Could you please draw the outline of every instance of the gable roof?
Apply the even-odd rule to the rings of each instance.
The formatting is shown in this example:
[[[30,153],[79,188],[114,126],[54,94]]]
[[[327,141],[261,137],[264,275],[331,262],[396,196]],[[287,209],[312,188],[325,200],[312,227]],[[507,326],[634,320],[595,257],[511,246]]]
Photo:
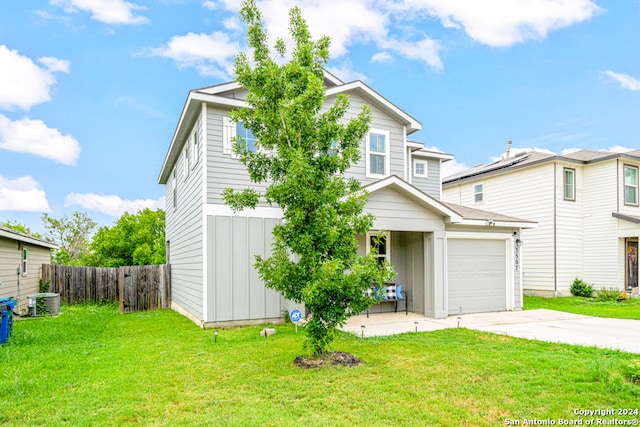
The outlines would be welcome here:
[[[0,226],[0,237],[2,237],[16,241],[24,243],[28,243],[33,245],[42,247],[50,249],[57,249],[59,246],[41,239],[37,238],[30,235],[24,234],[12,229]]]
[[[640,150],[636,150],[623,153],[605,151],[587,150],[580,150],[575,152],[563,155],[557,155],[535,151],[523,152],[513,157],[503,158],[491,163],[476,166],[444,178],[442,182],[444,188],[460,182],[473,180],[485,177],[509,172],[523,168],[545,163],[559,161],[578,164],[579,165],[586,165],[618,158],[627,159],[640,162]]]
[[[536,226],[536,222],[490,212],[462,206],[451,203],[442,202],[432,197],[410,184],[395,175],[393,175],[362,187],[370,193],[378,191],[384,188],[391,188],[422,205],[422,206],[443,216],[446,222],[454,224],[480,226],[497,226],[527,228],[532,228]]]
[[[236,109],[248,106],[247,102],[242,99],[225,96],[234,93],[242,88],[238,82],[230,82],[192,90],[188,94],[161,169],[158,179],[158,184],[166,184],[191,129],[201,111],[204,103],[229,109]],[[422,124],[361,81],[345,83],[325,69],[324,82],[327,88],[326,97],[342,93],[355,93],[362,96],[365,100],[388,114],[406,127],[406,135],[421,129]]]

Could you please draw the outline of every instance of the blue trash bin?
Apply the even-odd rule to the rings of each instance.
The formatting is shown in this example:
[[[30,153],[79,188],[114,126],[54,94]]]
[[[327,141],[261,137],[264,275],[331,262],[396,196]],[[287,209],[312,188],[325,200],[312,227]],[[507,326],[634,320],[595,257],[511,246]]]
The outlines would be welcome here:
[[[13,298],[0,298],[0,344],[6,343],[11,335],[13,318],[13,310],[16,305],[16,300]]]

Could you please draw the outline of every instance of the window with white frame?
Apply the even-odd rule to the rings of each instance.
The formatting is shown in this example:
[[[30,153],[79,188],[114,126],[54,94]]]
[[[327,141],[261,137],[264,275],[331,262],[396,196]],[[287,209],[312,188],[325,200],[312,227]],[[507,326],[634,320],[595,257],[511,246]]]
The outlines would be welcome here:
[[[419,177],[427,177],[427,161],[423,160],[414,160],[414,168],[413,172],[414,176]]]
[[[199,144],[198,137],[198,133],[197,129],[195,129],[192,138],[192,143],[193,147],[192,148],[193,162],[193,166],[194,168],[199,160],[199,155],[200,157],[198,142]]]
[[[638,206],[638,167],[628,165],[624,165],[624,204],[631,205]]]
[[[475,184],[473,188],[474,190],[474,203],[479,203],[483,202],[484,198],[484,184],[480,183],[482,184]]]
[[[188,177],[189,173],[189,159],[190,161],[189,150],[190,144],[186,142],[185,146],[184,157],[183,161],[184,171],[184,177],[185,181]]]
[[[564,200],[575,201],[575,169],[569,168],[564,168]]]
[[[390,262],[390,240],[388,234],[382,234],[377,231],[371,231],[367,233],[367,252],[373,248],[377,248],[378,256],[378,263],[381,264],[385,261]]]
[[[22,252],[22,273],[23,275],[27,275],[28,269],[27,270],[28,264],[28,254],[27,249],[23,247]]]
[[[223,117],[223,153],[235,156],[233,152],[233,140],[234,136],[238,141],[241,137],[246,143],[249,151],[256,152],[256,139],[251,130],[245,127],[243,123],[239,122],[237,123],[232,121],[230,117]]]
[[[172,175],[172,197],[173,201],[172,201],[174,210],[176,207],[177,209],[177,177],[176,168],[174,167]]]
[[[371,130],[367,136],[366,141],[366,176],[370,178],[381,178],[389,175],[389,131]]]

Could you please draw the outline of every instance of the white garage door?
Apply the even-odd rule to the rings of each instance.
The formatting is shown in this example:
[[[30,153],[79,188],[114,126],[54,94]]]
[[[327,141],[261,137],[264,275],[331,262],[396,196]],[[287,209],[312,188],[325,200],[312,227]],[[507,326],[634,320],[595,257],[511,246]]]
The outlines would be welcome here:
[[[502,311],[506,309],[506,275],[505,240],[469,239],[449,239],[447,243],[448,261],[448,315],[467,313]]]

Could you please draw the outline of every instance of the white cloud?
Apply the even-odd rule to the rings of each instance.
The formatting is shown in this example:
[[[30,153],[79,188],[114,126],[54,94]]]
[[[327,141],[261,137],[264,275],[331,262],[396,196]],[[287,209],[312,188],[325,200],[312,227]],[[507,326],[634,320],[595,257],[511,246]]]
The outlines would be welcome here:
[[[39,183],[30,176],[25,176],[14,179],[3,178],[0,174],[0,211],[39,212],[49,212],[50,208],[44,191],[39,188]]]
[[[444,27],[449,27],[463,29],[470,37],[479,42],[491,46],[510,46],[529,39],[540,39],[546,37],[551,31],[570,26],[588,19],[601,11],[597,4],[590,0],[528,0],[524,1],[502,0],[487,0],[483,1],[471,0],[407,0],[402,2],[400,7],[408,11],[416,11],[426,13],[439,19]]]
[[[0,149],[23,153],[28,153],[47,158],[68,165],[75,165],[80,154],[81,149],[77,140],[71,136],[61,134],[58,129],[50,128],[41,120],[32,120],[27,118],[17,121],[13,121],[3,115],[0,115]]]
[[[442,168],[441,175],[443,179],[444,179],[457,173],[469,169],[469,167],[464,163],[458,162],[454,159],[449,161],[442,163]]]
[[[613,71],[608,70],[604,72],[608,76],[619,83],[622,88],[633,91],[640,91],[640,80],[637,79],[627,74],[613,72]]]
[[[140,24],[149,22],[148,18],[140,15],[136,15],[133,11],[145,9],[145,7],[122,0],[51,0],[50,4],[62,7],[67,13],[73,13],[79,10],[90,12],[92,19],[108,24]]]
[[[195,67],[201,75],[225,78],[232,75],[233,61],[233,56],[240,51],[240,45],[236,42],[230,40],[228,35],[221,32],[215,32],[211,34],[199,34],[189,33],[183,36],[175,36],[163,47],[152,49],[153,54],[159,56],[172,59],[176,62],[179,67]]]
[[[164,197],[157,200],[149,199],[143,199],[133,200],[123,199],[116,195],[99,195],[91,193],[78,194],[76,193],[70,193],[65,199],[65,208],[74,205],[78,205],[88,210],[100,212],[110,216],[117,217],[121,216],[125,211],[133,214],[145,208],[156,209],[165,209],[165,203]]]
[[[383,51],[373,55],[370,61],[373,62],[377,62],[382,63],[389,62],[393,59],[392,55],[387,52]]]
[[[43,64],[44,68],[37,65],[29,58],[20,54],[15,50],[11,50],[4,45],[0,45],[0,91],[0,108],[5,109],[21,108],[25,111],[35,105],[50,101],[52,86],[56,84],[55,72],[61,72],[68,73],[70,68],[69,61],[51,57],[40,58],[39,62]]]
[[[417,42],[412,42],[390,39],[381,44],[384,48],[395,51],[407,59],[423,61],[433,68],[439,70],[443,68],[442,62],[439,56],[439,51],[441,47],[440,43],[429,38],[426,38]]]
[[[343,81],[348,82],[359,80],[365,82],[368,80],[367,76],[354,70],[353,70],[351,62],[347,60],[343,62],[340,66],[327,67],[327,70]]]

